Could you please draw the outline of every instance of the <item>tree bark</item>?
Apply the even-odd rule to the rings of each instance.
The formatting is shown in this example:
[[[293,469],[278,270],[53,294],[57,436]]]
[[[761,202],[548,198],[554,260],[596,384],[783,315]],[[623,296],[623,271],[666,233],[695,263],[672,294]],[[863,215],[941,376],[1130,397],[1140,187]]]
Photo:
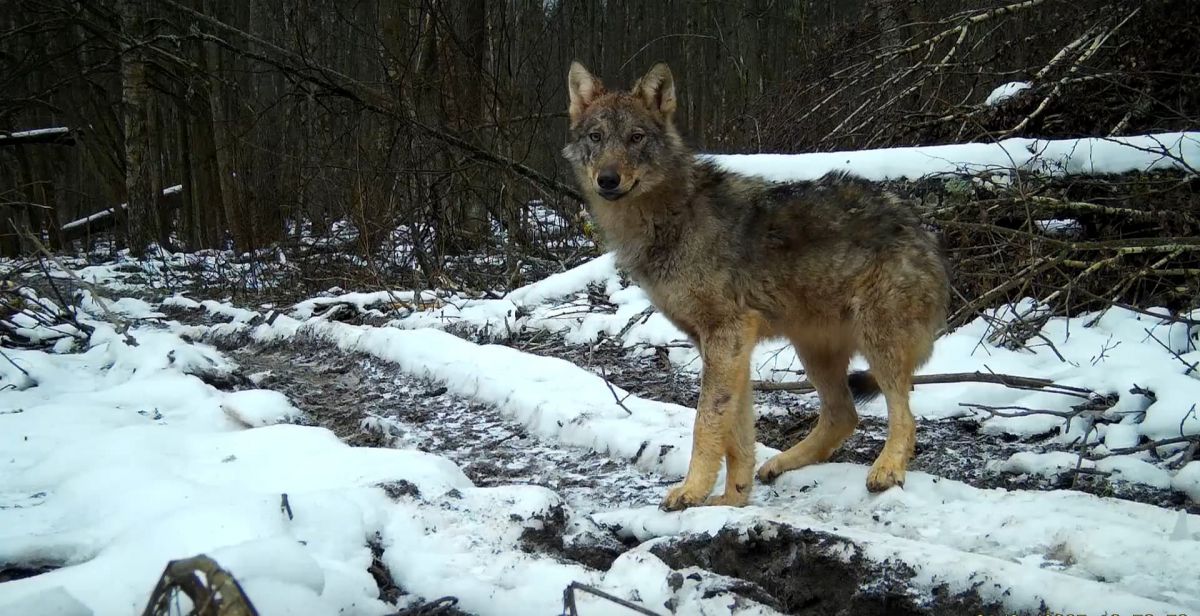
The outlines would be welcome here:
[[[126,198],[128,203],[127,218],[127,234],[128,246],[133,254],[140,256],[156,236],[155,214],[153,209],[157,199],[153,189],[154,162],[151,155],[151,139],[148,129],[151,100],[147,72],[145,52],[140,43],[146,36],[146,21],[150,0],[120,0],[118,7],[122,32],[120,52]]]

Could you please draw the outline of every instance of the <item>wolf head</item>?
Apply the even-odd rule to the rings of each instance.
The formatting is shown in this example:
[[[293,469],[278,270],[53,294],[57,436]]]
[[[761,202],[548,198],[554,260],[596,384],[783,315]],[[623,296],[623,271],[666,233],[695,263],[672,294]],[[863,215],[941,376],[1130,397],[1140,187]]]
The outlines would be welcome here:
[[[573,62],[568,77],[570,129],[569,142],[562,153],[572,164],[584,193],[591,200],[595,195],[612,203],[651,192],[687,169],[686,151],[673,122],[676,100],[674,82],[670,69],[663,63],[656,64],[628,91],[606,91],[602,83],[578,62]]]

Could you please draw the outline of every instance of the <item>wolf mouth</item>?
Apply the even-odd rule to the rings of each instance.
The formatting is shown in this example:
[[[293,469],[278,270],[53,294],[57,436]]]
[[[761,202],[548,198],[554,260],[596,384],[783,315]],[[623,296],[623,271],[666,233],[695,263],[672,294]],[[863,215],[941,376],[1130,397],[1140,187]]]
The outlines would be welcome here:
[[[606,190],[600,189],[597,191],[600,196],[606,200],[611,201],[616,201],[632,192],[640,183],[640,179],[634,182],[626,191],[612,190]]]

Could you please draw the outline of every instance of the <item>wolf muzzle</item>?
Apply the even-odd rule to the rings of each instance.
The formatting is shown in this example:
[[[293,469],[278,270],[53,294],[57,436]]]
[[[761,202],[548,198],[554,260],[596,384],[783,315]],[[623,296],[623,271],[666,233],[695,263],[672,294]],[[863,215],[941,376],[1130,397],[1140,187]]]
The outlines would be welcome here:
[[[621,177],[618,172],[611,170],[607,170],[600,173],[596,179],[597,193],[603,198],[609,201],[616,201],[633,190],[641,180],[637,180],[626,190],[621,190]]]

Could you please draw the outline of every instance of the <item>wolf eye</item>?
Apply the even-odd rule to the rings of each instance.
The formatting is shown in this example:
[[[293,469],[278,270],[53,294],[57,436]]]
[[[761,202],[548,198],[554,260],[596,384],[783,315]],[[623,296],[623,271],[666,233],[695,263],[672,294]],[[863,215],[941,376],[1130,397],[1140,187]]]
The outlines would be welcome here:
[[[591,132],[588,136],[592,142],[600,142],[602,137],[601,132]]]
[[[631,142],[635,144],[640,143],[645,137],[645,133],[633,133],[630,137]]]

